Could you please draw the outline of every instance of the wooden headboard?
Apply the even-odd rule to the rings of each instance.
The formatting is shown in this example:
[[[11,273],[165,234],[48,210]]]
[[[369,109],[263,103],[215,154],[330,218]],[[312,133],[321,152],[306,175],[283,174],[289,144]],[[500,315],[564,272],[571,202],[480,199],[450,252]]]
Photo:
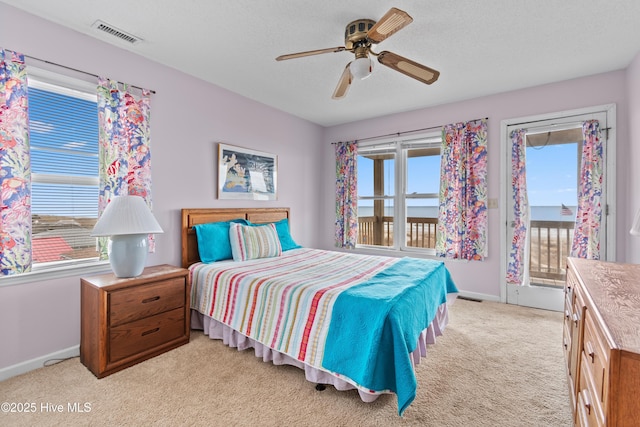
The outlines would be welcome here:
[[[290,219],[289,208],[196,208],[194,209],[182,209],[181,235],[182,241],[182,253],[181,257],[182,267],[187,268],[192,264],[200,261],[197,244],[197,239],[193,225],[212,222],[227,221],[234,219],[245,219],[253,223],[260,223],[275,222],[286,218]]]

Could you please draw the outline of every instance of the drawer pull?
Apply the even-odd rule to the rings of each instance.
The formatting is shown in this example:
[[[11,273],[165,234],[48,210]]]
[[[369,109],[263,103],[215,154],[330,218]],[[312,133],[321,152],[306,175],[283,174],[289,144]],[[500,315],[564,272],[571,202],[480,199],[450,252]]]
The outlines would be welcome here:
[[[571,314],[569,311],[570,310],[565,310],[565,318],[568,320],[570,320]]]
[[[587,350],[587,354],[590,358],[591,359],[591,363],[594,363],[595,361],[595,351],[594,351],[592,343],[589,341],[588,340],[585,344],[586,350]]]
[[[573,322],[574,322],[576,327],[580,326],[579,325],[579,320],[580,320],[578,315],[579,314],[575,313],[573,315]]]
[[[156,296],[142,300],[142,302],[143,304],[152,302],[156,301],[160,299],[160,296]]]
[[[145,336],[159,331],[161,329],[158,327],[144,332],[142,332],[141,336]]]
[[[589,399],[589,394],[587,389],[583,389],[585,390],[582,390],[582,395],[584,403],[584,407],[585,407],[589,416],[591,413],[591,403]]]

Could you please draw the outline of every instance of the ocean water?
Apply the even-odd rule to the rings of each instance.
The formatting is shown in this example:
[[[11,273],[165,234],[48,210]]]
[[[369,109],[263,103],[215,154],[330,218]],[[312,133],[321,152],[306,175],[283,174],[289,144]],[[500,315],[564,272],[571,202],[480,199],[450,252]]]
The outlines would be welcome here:
[[[575,220],[576,206],[567,206],[572,214],[570,215],[563,215],[562,208],[561,206],[531,206],[531,220],[540,221],[569,221],[573,222]],[[408,207],[408,217],[416,217],[437,218],[438,214],[438,207],[424,206],[426,207]],[[361,206],[358,211],[358,216],[373,216],[373,207]],[[393,216],[393,208],[386,208],[386,216]],[[499,210],[495,209],[490,211],[491,212],[499,213]]]

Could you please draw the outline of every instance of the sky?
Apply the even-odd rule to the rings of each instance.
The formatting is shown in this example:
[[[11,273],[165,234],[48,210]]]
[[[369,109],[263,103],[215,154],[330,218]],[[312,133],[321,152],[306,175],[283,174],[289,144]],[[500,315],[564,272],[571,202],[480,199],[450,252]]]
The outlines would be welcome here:
[[[563,204],[570,207],[577,206],[577,176],[578,172],[577,143],[566,144],[552,145],[544,147],[529,147],[526,154],[527,160],[527,182],[529,202],[530,206],[559,206]],[[409,184],[408,193],[416,192],[421,193],[439,193],[439,178],[440,160],[439,156],[410,158],[408,170]],[[359,157],[358,168],[358,185],[359,195],[373,195],[373,161]],[[394,177],[392,161],[385,161],[385,194],[393,195]],[[413,201],[417,204],[437,205],[437,201]],[[361,206],[373,205],[371,201],[360,202]]]
[[[577,180],[578,172],[577,143],[552,145],[540,148],[529,147],[526,154],[527,162],[527,182],[529,202],[530,206],[559,206],[563,203],[567,206],[577,206]]]

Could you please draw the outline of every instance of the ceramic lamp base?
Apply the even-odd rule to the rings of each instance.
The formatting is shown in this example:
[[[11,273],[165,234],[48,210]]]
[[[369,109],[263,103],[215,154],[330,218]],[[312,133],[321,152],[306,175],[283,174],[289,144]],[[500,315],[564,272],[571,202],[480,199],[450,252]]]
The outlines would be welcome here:
[[[118,235],[110,237],[108,249],[110,263],[112,270],[117,277],[122,278],[136,277],[140,275],[145,267],[148,250],[148,234],[132,234],[130,235]]]

